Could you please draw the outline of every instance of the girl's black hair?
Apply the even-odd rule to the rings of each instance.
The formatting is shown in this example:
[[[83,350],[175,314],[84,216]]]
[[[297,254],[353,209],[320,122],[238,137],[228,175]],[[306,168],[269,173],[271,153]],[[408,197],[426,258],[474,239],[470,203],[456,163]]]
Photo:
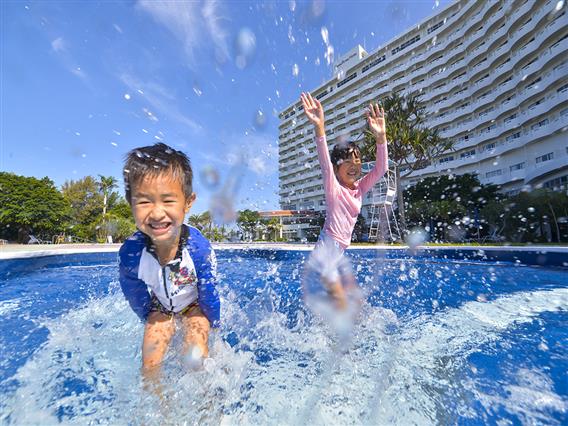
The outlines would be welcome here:
[[[193,174],[191,164],[189,159],[185,153],[176,150],[163,143],[158,143],[153,145],[132,149],[126,156],[123,172],[125,187],[125,196],[127,201],[131,203],[131,190],[134,185],[140,183],[145,177],[155,177],[164,173],[171,173],[172,177],[179,180],[181,184],[186,197],[190,197],[193,193],[192,186]]]
[[[349,159],[353,154],[357,158],[361,158],[361,153],[359,148],[355,142],[349,142],[347,143],[339,143],[334,146],[331,155],[331,161],[334,166],[338,166],[345,160]]]

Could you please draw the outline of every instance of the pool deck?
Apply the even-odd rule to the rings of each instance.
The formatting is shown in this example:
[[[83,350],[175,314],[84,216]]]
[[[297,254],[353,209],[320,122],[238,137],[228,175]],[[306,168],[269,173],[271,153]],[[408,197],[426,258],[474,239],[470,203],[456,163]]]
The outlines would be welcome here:
[[[92,244],[30,245],[6,244],[0,246],[0,259],[13,259],[48,256],[65,254],[86,253],[117,252],[122,244]],[[440,251],[449,250],[472,251],[530,252],[545,253],[554,253],[567,256],[568,261],[568,246],[540,246],[536,245],[520,246],[514,246],[444,245],[442,246],[418,246],[412,250],[430,250]],[[245,250],[249,249],[264,250],[291,250],[308,251],[313,249],[314,244],[274,243],[258,243],[214,243],[213,247],[217,250],[238,249]],[[371,244],[351,246],[349,250],[411,250],[408,246],[399,246]]]

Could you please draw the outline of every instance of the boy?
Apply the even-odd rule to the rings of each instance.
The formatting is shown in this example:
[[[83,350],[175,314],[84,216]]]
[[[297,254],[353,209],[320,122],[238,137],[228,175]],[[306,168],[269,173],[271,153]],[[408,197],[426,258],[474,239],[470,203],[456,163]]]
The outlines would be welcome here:
[[[216,287],[216,259],[210,244],[198,230],[183,223],[195,199],[192,189],[192,170],[188,156],[161,143],[132,150],[127,154],[124,169],[125,193],[133,214],[138,231],[126,240],[119,252],[120,285],[124,295],[133,310],[145,324],[142,352],[142,372],[145,377],[153,379],[157,377],[160,366],[177,325],[173,318],[178,319],[185,334],[185,351],[190,351],[191,358],[199,360],[208,355],[208,338],[210,327],[218,326],[220,318],[220,302]]]
[[[349,246],[356,221],[361,210],[363,197],[386,172],[388,157],[384,111],[376,104],[371,104],[366,112],[368,126],[376,140],[376,159],[374,169],[361,179],[361,157],[359,149],[355,143],[341,144],[335,145],[330,158],[325,135],[325,121],[323,108],[320,102],[309,94],[301,93],[301,100],[305,115],[314,127],[316,137],[315,141],[322,175],[326,206],[326,219],[317,244],[308,262],[308,267],[320,273],[325,287],[335,302],[336,307],[344,311],[348,306],[348,298],[344,291],[351,288],[351,293],[357,293],[355,282],[349,264],[343,255],[345,249]]]

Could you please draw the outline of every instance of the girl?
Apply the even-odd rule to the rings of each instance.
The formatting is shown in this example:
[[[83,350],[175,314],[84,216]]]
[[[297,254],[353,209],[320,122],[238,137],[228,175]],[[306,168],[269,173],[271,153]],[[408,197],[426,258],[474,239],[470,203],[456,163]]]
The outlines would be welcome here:
[[[317,244],[308,262],[308,266],[321,274],[325,286],[339,309],[345,309],[347,303],[344,289],[355,284],[349,265],[342,252],[350,245],[353,230],[362,205],[362,198],[386,172],[388,157],[386,138],[384,112],[377,104],[370,104],[366,112],[368,126],[376,140],[376,162],[372,171],[361,179],[361,156],[359,148],[353,142],[335,145],[330,156],[326,142],[324,112],[321,103],[310,94],[302,93],[301,100],[306,117],[314,125],[318,158],[321,167],[326,206],[326,219]]]

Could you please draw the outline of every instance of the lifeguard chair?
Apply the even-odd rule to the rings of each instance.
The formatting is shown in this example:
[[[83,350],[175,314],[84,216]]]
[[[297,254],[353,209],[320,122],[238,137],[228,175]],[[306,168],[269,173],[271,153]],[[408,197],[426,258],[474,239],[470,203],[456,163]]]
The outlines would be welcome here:
[[[380,242],[378,241],[391,242],[401,240],[401,235],[397,220],[394,211],[394,204],[396,201],[396,167],[395,163],[389,160],[389,165],[385,174],[379,182],[372,188],[370,197],[372,203],[370,208],[371,214],[371,218],[369,230],[369,241]],[[374,166],[374,162],[367,163],[370,171]]]

